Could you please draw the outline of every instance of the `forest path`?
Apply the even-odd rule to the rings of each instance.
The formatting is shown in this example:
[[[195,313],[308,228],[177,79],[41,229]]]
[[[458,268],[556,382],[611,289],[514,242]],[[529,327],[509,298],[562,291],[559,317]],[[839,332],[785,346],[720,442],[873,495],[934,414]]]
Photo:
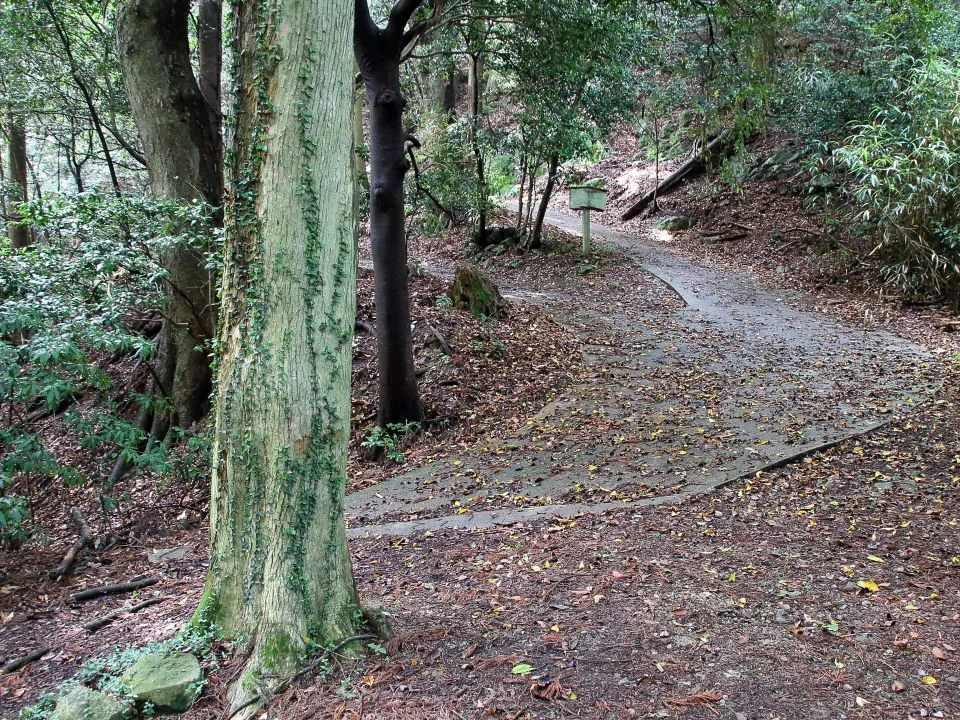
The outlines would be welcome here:
[[[642,301],[635,288],[617,287],[584,303],[586,276],[570,276],[568,286],[555,291],[503,288],[505,295],[517,301],[536,302],[578,335],[584,346],[584,376],[526,422],[526,426],[509,438],[491,438],[469,451],[395,476],[347,497],[351,536],[404,535],[444,528],[479,528],[622,507],[674,503],[792,461],[875,429],[899,414],[909,413],[937,388],[927,353],[920,347],[888,333],[855,329],[787,303],[800,295],[764,289],[751,277],[712,269],[690,261],[653,242],[594,224],[593,235],[626,253],[641,268],[671,287],[683,301],[671,307]],[[577,235],[580,231],[580,218],[550,211],[546,222]]]

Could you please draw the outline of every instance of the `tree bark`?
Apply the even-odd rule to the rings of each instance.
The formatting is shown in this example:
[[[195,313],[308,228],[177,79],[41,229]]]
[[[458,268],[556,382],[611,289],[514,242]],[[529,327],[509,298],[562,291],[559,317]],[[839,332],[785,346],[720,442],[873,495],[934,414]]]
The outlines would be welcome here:
[[[535,221],[532,229],[529,247],[534,248],[540,247],[542,243],[542,231],[548,206],[556,183],[557,176],[557,172],[559,165],[559,157],[555,155],[549,159],[547,178],[546,184],[539,204]]]
[[[9,141],[8,150],[8,163],[10,175],[11,190],[14,202],[26,202],[28,198],[28,165],[25,127],[19,119],[11,117],[8,126]],[[26,224],[14,222],[8,225],[8,234],[13,248],[24,248],[32,245],[30,228]]]
[[[422,0],[401,0],[392,9],[387,27],[380,30],[371,19],[366,0],[355,0],[354,50],[366,91],[369,110],[370,142],[370,232],[373,257],[378,355],[378,421],[381,426],[398,423],[423,421],[425,415],[416,380],[413,356],[407,262],[403,184],[409,165],[405,158],[403,112],[406,101],[401,91],[399,68],[406,24]]]
[[[222,145],[219,129],[219,110],[208,103],[192,71],[188,30],[190,0],[134,0],[122,11],[118,25],[118,40],[122,69],[133,115],[140,133],[154,194],[174,202],[187,203],[200,200],[220,209],[223,194]],[[167,273],[166,319],[159,339],[155,364],[155,393],[165,396],[174,410],[156,414],[150,435],[162,438],[173,423],[187,428],[203,417],[209,406],[211,371],[207,352],[201,347],[212,338],[216,321],[215,297],[202,252],[179,247],[166,253],[160,260]],[[209,70],[212,61],[204,55],[204,66]],[[214,94],[208,73],[208,93]]]
[[[234,46],[237,113],[229,173],[233,192],[228,200],[220,325],[211,509],[211,562],[206,589],[195,621],[212,623],[229,636],[250,638],[250,652],[244,672],[229,692],[233,719],[248,717],[305,662],[309,642],[329,646],[353,633],[358,607],[345,531],[343,499],[350,420],[349,388],[355,307],[355,250],[352,214],[355,177],[352,170],[351,104],[353,60],[350,53],[352,17],[348,0],[275,3],[259,0],[236,4]]]

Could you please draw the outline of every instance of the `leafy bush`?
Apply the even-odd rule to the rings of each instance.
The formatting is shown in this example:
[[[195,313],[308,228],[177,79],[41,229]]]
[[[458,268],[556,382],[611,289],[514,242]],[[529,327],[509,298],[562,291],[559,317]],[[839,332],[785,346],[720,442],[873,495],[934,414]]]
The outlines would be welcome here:
[[[39,239],[35,247],[19,251],[0,244],[0,396],[5,406],[5,425],[0,432],[0,495],[9,490],[18,474],[34,473],[78,484],[86,479],[80,472],[57,461],[33,427],[37,420],[52,413],[66,411],[64,419],[76,431],[84,448],[105,448],[104,460],[109,463],[120,453],[136,454],[145,434],[120,415],[121,403],[138,398],[119,391],[107,370],[111,361],[128,354],[147,361],[153,352],[153,341],[142,332],[152,322],[157,325],[162,299],[159,284],[165,274],[157,259],[171,247],[187,244],[197,248],[210,242],[205,206],[180,207],[143,197],[106,198],[95,193],[68,198],[56,196],[20,207]],[[0,529],[10,530],[23,522],[22,503],[7,494]],[[74,400],[91,395],[97,403],[69,409]]]
[[[419,430],[420,424],[415,422],[387,424],[386,428],[379,426],[374,427],[366,439],[362,442],[362,446],[372,448],[381,452],[389,459],[397,463],[404,462],[405,456],[400,446],[401,438]]]
[[[858,126],[855,133],[834,154],[835,160],[854,177],[853,196],[862,208],[858,218],[874,223],[882,234],[879,249],[892,261],[884,270],[887,278],[910,293],[934,292],[951,298],[954,304],[960,304],[960,63],[944,59],[931,59],[910,64],[903,74],[894,104],[877,109],[872,122]]]

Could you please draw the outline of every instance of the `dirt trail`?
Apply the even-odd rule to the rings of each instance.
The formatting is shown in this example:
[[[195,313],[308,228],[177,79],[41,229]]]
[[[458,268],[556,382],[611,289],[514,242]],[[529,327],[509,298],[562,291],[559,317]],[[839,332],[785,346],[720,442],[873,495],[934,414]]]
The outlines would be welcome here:
[[[557,293],[507,287],[504,293],[522,301],[541,303],[584,342],[586,375],[533,417],[513,437],[490,440],[465,453],[393,477],[347,497],[352,535],[402,535],[443,528],[480,528],[554,515],[566,516],[618,507],[678,502],[872,430],[898,414],[908,413],[936,390],[928,355],[919,347],[888,333],[858,330],[789,304],[800,296],[761,288],[753,278],[716,271],[691,262],[650,241],[594,224],[594,235],[627,252],[637,266],[670,286],[683,301],[672,307],[642,303],[629,289],[612,284],[604,302],[584,307],[581,276],[570,277],[570,285]],[[565,231],[579,232],[579,218],[550,211],[546,221]]]

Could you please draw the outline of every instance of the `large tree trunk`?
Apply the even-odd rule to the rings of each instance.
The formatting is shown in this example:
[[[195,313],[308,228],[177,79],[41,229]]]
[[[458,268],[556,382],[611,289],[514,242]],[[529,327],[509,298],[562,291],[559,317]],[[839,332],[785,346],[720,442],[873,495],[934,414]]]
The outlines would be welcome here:
[[[8,150],[8,162],[14,202],[26,202],[28,198],[28,164],[25,127],[21,121],[11,117],[8,126],[9,141]],[[24,248],[31,246],[31,234],[30,229],[26,224],[13,222],[8,225],[8,232],[13,248]]]
[[[348,0],[319,0],[286,3],[280,8],[264,0],[236,5],[234,51],[238,107],[230,172],[232,192],[227,210],[225,258],[222,282],[211,513],[211,566],[197,619],[212,623],[228,636],[249,638],[251,645],[245,671],[229,692],[235,719],[250,716],[272,689],[291,677],[303,664],[310,643],[329,645],[354,633],[357,598],[346,540],[343,499],[350,418],[351,349],[355,309],[355,250],[352,227],[351,101],[353,60],[350,54],[352,19]]]
[[[395,6],[386,29],[381,30],[372,22],[365,0],[355,0],[356,24],[354,35],[354,49],[367,94],[370,131],[370,230],[374,269],[379,393],[378,417],[380,425],[424,420],[424,413],[416,381],[413,356],[408,278],[403,185],[409,165],[405,155],[405,135],[403,125],[403,111],[406,101],[401,91],[399,67],[406,22],[421,0],[403,0]]]
[[[208,104],[192,71],[188,31],[190,0],[133,0],[121,14],[118,26],[118,43],[125,84],[144,148],[154,194],[172,201],[184,203],[201,200],[219,209],[223,195],[222,142],[219,131],[219,109]],[[201,347],[212,338],[216,322],[216,309],[212,275],[206,270],[202,252],[177,248],[160,259],[167,273],[167,296],[164,327],[159,338],[155,365],[156,391],[167,398],[174,411],[156,414],[151,435],[162,438],[173,423],[188,428],[206,413],[211,386],[209,354]],[[211,60],[204,56],[204,67],[209,69]]]

